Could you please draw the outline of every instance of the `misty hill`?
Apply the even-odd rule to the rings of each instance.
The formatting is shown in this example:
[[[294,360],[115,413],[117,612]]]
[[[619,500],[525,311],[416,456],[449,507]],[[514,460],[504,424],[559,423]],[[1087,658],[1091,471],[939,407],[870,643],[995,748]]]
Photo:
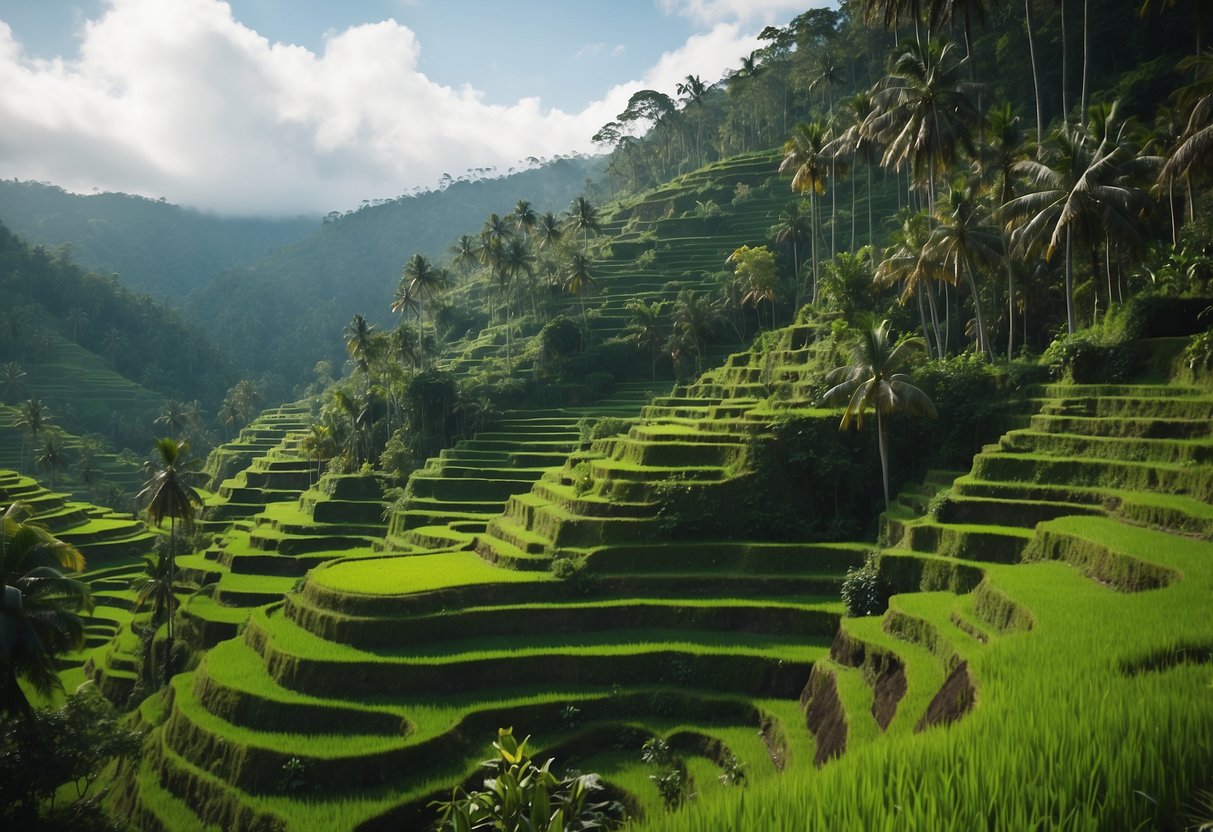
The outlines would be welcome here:
[[[530,201],[536,211],[561,212],[604,170],[602,158],[559,159],[536,169],[498,178],[455,182],[445,189],[371,205],[344,215],[330,215],[318,231],[251,264],[228,270],[186,299],[184,312],[195,321],[207,321],[216,342],[227,345],[249,375],[276,374],[291,386],[305,380],[317,359],[342,359],[340,333],[356,312],[377,323],[390,319],[389,304],[404,263],[414,252],[444,261],[447,247],[461,234],[476,232],[490,212],[507,214],[521,198]]]
[[[69,242],[72,259],[84,269],[107,275],[117,272],[125,286],[160,297],[180,297],[210,281],[219,271],[256,260],[276,248],[301,239],[320,225],[320,217],[281,219],[249,218],[223,218],[158,200],[120,193],[72,194],[56,186],[38,182],[9,180],[0,182],[0,222],[32,243],[54,248]]]

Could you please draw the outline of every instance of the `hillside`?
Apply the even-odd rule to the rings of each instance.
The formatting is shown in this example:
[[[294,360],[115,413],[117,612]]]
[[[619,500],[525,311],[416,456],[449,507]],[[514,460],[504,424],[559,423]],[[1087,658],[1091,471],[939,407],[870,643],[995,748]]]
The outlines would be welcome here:
[[[106,275],[117,273],[126,287],[174,303],[187,294],[210,282],[220,271],[257,260],[271,251],[303,238],[320,226],[320,218],[269,219],[217,217],[158,200],[118,193],[73,194],[54,186],[37,182],[0,180],[0,222],[30,242],[52,249],[69,244],[71,258],[86,270]]]
[[[310,381],[312,366],[322,358],[340,363],[340,331],[356,312],[377,323],[390,320],[390,303],[405,260],[416,251],[440,260],[461,233],[473,233],[490,212],[509,213],[519,199],[529,200],[537,211],[561,211],[601,173],[602,159],[560,159],[535,169],[498,178],[455,182],[442,190],[396,199],[330,218],[309,237],[247,265],[227,270],[183,300],[184,313],[194,320],[209,322],[217,339],[239,356],[246,374],[278,373],[289,387]]]

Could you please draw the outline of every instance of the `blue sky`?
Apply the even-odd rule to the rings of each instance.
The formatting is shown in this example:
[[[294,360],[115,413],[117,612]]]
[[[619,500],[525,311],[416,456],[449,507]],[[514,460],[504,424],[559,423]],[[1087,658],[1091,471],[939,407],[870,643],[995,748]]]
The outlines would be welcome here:
[[[756,45],[755,35],[766,23],[783,23],[801,10],[830,0],[618,0],[611,2],[444,0],[98,0],[0,0],[0,124],[0,176],[49,180],[72,190],[119,190],[167,199],[227,214],[283,214],[349,208],[365,198],[388,197],[434,183],[442,173],[492,165],[503,169],[528,156],[590,151],[592,133],[621,110],[631,92],[649,86],[674,94],[673,84],[690,72],[713,82]]]

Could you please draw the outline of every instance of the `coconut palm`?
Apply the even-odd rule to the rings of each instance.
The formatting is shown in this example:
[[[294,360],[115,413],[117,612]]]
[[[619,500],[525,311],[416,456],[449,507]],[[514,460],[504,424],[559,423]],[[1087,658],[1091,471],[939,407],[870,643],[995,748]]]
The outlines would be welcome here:
[[[370,367],[374,359],[374,342],[373,335],[376,328],[366,320],[362,314],[356,313],[345,331],[345,343],[348,354],[353,358],[360,370],[364,373],[364,377],[369,376]]]
[[[571,257],[565,271],[563,287],[566,292],[576,295],[579,299],[583,322],[584,340],[588,340],[589,327],[584,298],[586,293],[595,289],[597,285],[593,275],[589,257],[582,253],[574,253]],[[583,352],[587,345],[583,342],[582,347]]]
[[[890,242],[872,277],[876,285],[887,286],[902,283],[900,302],[904,304],[911,296],[917,299],[924,340],[929,346],[930,342],[923,299],[928,300],[937,358],[943,358],[945,350],[945,342],[942,336],[935,301],[934,282],[950,279],[950,275],[938,268],[938,263],[922,257],[930,233],[929,218],[923,213],[903,208],[898,217],[900,224],[890,235]]]
[[[410,307],[412,302],[416,301],[416,312],[420,320],[424,315],[426,302],[432,302],[443,292],[450,288],[450,282],[447,272],[443,269],[435,269],[424,255],[416,253],[406,262],[391,309],[398,312]],[[432,310],[429,317],[437,341],[436,325]]]
[[[983,178],[988,182],[997,206],[1005,205],[1015,197],[1015,165],[1027,158],[1025,133],[1020,124],[1020,117],[1015,115],[1009,103],[991,108],[987,118],[987,142],[981,149],[981,167]],[[1015,320],[1015,301],[1014,270],[1011,256],[1004,258],[1007,276],[1008,343],[1007,350],[1008,361],[1014,356]],[[1009,231],[1003,226],[1003,252],[1009,252],[1011,248]]]
[[[535,232],[536,245],[541,250],[546,250],[555,247],[560,241],[563,235],[563,231],[559,219],[550,212],[545,212],[539,219]]]
[[[57,473],[67,465],[67,458],[60,438],[52,434],[47,434],[44,439],[43,446],[38,452],[34,460],[35,466],[40,470],[50,471],[50,484],[52,489],[56,487]]]
[[[13,403],[26,389],[25,380],[27,375],[21,364],[15,361],[9,361],[0,370],[0,386],[3,390],[4,399],[6,403]]]
[[[145,556],[143,573],[131,582],[131,588],[135,593],[132,615],[146,608],[150,611],[147,638],[150,652],[154,649],[155,635],[162,623],[171,627],[172,618],[179,604],[174,591],[174,566],[172,553],[163,547],[155,556]],[[167,680],[169,673],[169,663],[171,659],[171,640],[167,640],[160,664],[163,668],[162,677]],[[154,669],[146,673],[148,680],[154,683],[155,674]],[[149,652],[150,668],[156,665],[154,653]]]
[[[1186,186],[1189,195],[1188,206],[1190,221],[1194,219],[1194,185],[1201,175],[1213,169],[1213,51],[1184,59],[1180,64],[1180,70],[1193,73],[1193,81],[1178,91],[1174,97],[1177,109],[1186,115],[1186,123],[1160,172],[1159,183],[1170,191],[1177,183]]]
[[[146,504],[146,512],[149,520],[154,527],[159,528],[166,517],[170,520],[168,578],[171,586],[175,581],[176,525],[179,519],[187,531],[192,527],[196,508],[202,504],[202,498],[194,488],[185,482],[185,464],[189,448],[188,441],[179,442],[172,438],[164,437],[157,440],[154,445],[157,469],[136,497],[137,501]],[[172,653],[173,623],[170,617],[167,623],[164,674],[164,683],[167,687],[171,671],[169,659]]]
[[[583,256],[588,257],[588,234],[592,231],[596,233],[601,231],[601,223],[598,213],[598,209],[584,196],[579,196],[571,203],[568,214],[568,223],[570,227],[582,233],[583,237]]]
[[[706,351],[708,341],[724,317],[719,304],[706,295],[687,289],[682,289],[675,300],[672,315],[675,336],[687,340],[695,353],[697,372],[702,372],[703,355]]]
[[[448,249],[452,256],[452,263],[465,277],[475,266],[478,259],[477,253],[478,245],[476,238],[471,235],[463,234],[455,244]]]
[[[517,286],[522,278],[532,276],[534,272],[534,257],[526,240],[521,238],[512,238],[507,245],[499,272],[505,300],[507,325],[506,329],[507,363],[507,372],[512,372],[512,307],[509,290],[511,284]]]
[[[0,516],[0,714],[7,716],[29,716],[33,711],[18,680],[23,680],[44,698],[62,687],[54,657],[84,645],[84,627],[80,613],[91,611],[92,601],[88,586],[83,582],[66,577],[61,570],[79,571],[85,568],[84,559],[75,547],[56,538],[42,525],[30,519],[32,511],[26,503],[12,503]]]
[[[884,501],[886,512],[890,507],[889,480],[888,421],[897,413],[935,417],[936,410],[929,397],[912,383],[910,377],[900,371],[917,351],[926,349],[926,343],[918,337],[906,338],[895,344],[889,334],[889,323],[886,319],[879,324],[863,331],[853,348],[851,364],[835,368],[827,378],[834,384],[823,396],[823,401],[829,404],[846,403],[839,430],[847,430],[853,422],[857,430],[862,428],[865,413],[870,408],[875,411],[881,464]]]
[[[954,186],[940,210],[923,253],[924,258],[936,260],[945,269],[951,270],[954,283],[958,283],[962,273],[967,280],[973,300],[976,325],[978,353],[992,357],[992,348],[987,339],[974,266],[1002,264],[1002,237],[992,222],[988,206],[976,198],[971,188]]]
[[[624,338],[642,347],[647,347],[650,352],[652,379],[656,380],[656,365],[660,347],[667,339],[666,328],[663,321],[664,302],[656,301],[649,303],[642,299],[631,299],[625,305],[625,309],[631,316],[623,332]]]
[[[22,450],[22,463],[24,467],[27,442],[30,449],[34,447],[38,438],[51,424],[51,418],[48,410],[44,403],[35,396],[20,405],[14,426],[23,431],[27,436],[23,439]]]
[[[536,212],[529,201],[525,200],[518,200],[515,207],[512,217],[516,228],[523,234],[529,238],[532,234],[537,226],[539,218]]]
[[[812,228],[810,215],[803,211],[802,204],[798,199],[787,204],[781,211],[777,223],[769,230],[775,243],[782,244],[791,243],[793,251],[793,280],[795,288],[795,306],[799,309],[800,299],[799,244],[809,239]]]
[[[936,176],[955,161],[960,150],[973,154],[972,130],[980,117],[970,95],[976,87],[960,78],[963,59],[957,59],[954,45],[933,42],[925,46],[910,44],[896,60],[892,71],[876,85],[872,97],[873,109],[860,130],[868,137],[886,148],[881,160],[884,167],[899,170],[908,167],[914,179],[926,187],[929,212],[934,213],[934,193]]]
[[[792,136],[783,144],[783,157],[778,172],[792,174],[791,188],[794,192],[810,194],[810,232],[813,287],[811,293],[811,302],[817,303],[818,261],[816,248],[817,238],[817,218],[816,195],[824,193],[829,159],[826,149],[826,134],[820,124],[800,122],[795,126]]]
[[[1022,160],[1014,170],[1026,178],[1030,192],[1015,198],[1002,207],[1001,216],[1013,227],[1012,244],[1020,252],[1042,249],[1048,262],[1059,248],[1065,248],[1065,288],[1068,333],[1078,329],[1073,298],[1073,248],[1085,242],[1091,257],[1093,278],[1098,274],[1098,246],[1109,234],[1129,243],[1141,236],[1142,218],[1153,204],[1147,192],[1133,181],[1158,160],[1153,157],[1137,157],[1132,122],[1119,120],[1116,104],[1099,113],[1091,129],[1063,123],[1052,135],[1040,159]]]
[[[79,330],[87,326],[89,319],[87,313],[82,309],[78,307],[71,307],[65,314],[65,323],[70,328],[72,335],[72,340],[74,343],[78,342],[78,338]]]

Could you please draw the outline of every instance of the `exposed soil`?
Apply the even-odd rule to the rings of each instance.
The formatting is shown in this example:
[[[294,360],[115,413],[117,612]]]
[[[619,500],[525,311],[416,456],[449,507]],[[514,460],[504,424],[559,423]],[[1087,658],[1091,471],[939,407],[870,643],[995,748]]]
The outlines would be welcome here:
[[[847,736],[847,723],[841,702],[838,696],[835,677],[832,673],[821,672],[815,666],[801,696],[801,706],[805,713],[807,728],[815,735],[817,747],[814,761],[818,767],[845,752]]]
[[[872,707],[872,715],[882,730],[886,730],[896,713],[898,705],[906,693],[907,683],[904,666],[897,662],[890,662],[876,680],[874,687],[874,699]]]
[[[967,662],[962,661],[955,667],[928,706],[923,716],[915,727],[916,733],[936,725],[953,723],[969,712],[974,707],[976,691],[975,685],[967,669]]]

